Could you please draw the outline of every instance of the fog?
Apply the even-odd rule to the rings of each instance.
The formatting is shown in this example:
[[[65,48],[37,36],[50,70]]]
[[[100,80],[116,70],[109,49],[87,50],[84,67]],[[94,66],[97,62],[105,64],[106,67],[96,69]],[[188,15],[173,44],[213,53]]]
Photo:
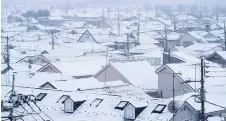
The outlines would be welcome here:
[[[71,0],[69,1],[75,4],[75,3],[90,4],[113,4],[117,5],[124,4],[135,4],[137,5],[145,3],[158,4],[226,4],[226,0]],[[2,4],[5,5],[9,6],[12,5],[16,5],[20,4],[27,5],[40,5],[38,4],[54,5],[64,3],[67,1],[65,0],[2,0]]]

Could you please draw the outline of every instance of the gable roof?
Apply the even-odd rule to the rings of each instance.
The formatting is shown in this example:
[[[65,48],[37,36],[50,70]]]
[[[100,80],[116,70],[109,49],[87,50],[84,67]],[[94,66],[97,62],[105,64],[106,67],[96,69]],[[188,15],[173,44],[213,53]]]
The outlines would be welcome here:
[[[78,42],[80,42],[80,39],[84,37],[83,36],[87,33],[89,34],[96,43],[98,43],[91,33],[90,34],[89,30],[85,30],[85,31],[80,37],[77,41]]]
[[[41,72],[45,69],[49,67],[51,67],[55,69],[58,73],[61,73],[61,71],[56,68],[53,64],[49,63],[47,63],[47,64],[43,66],[39,69],[38,68],[37,72]]]
[[[152,66],[146,61],[139,61],[137,62],[133,62],[115,63],[111,63],[106,67],[99,71],[96,75],[97,75],[107,68],[109,66],[111,66],[117,70],[119,74],[120,74],[133,85],[137,87],[143,87],[147,85],[151,86],[146,88],[153,89],[157,89],[157,74],[155,72],[155,68]]]

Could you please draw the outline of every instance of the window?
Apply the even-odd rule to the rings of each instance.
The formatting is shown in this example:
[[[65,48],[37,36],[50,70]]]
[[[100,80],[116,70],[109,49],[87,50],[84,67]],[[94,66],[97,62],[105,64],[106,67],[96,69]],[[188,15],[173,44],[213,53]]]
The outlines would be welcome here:
[[[69,95],[62,95],[58,101],[56,102],[59,103],[64,103],[66,99],[70,97]]]
[[[97,107],[103,100],[104,99],[96,98],[90,105],[90,106],[94,106]]]
[[[164,110],[166,106],[167,105],[159,104],[158,104],[154,110],[153,109],[152,113],[162,113]]]
[[[40,93],[40,94],[36,96],[36,100],[38,101],[42,101],[43,99],[47,94],[48,93]]]
[[[127,101],[122,101],[114,108],[117,109],[123,110],[125,107],[129,102]]]

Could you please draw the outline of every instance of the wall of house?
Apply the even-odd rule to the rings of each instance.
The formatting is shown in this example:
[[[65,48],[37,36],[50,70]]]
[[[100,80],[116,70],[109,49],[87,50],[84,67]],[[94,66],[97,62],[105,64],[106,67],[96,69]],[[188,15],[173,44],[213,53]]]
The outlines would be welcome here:
[[[135,119],[135,108],[130,104],[126,106],[124,110],[124,118],[127,119]]]
[[[161,94],[163,99],[164,98],[169,98],[173,97],[173,76],[172,71],[168,70],[170,69],[164,68],[166,69],[162,69],[162,71],[158,72],[158,90]],[[175,96],[182,95],[186,93],[191,92],[192,90],[189,86],[185,84],[181,84],[181,81],[176,75],[174,79],[175,85]]]
[[[117,81],[120,80],[126,83],[129,82],[127,80],[120,75],[118,71],[113,68],[112,66],[108,66],[106,69],[94,77],[96,78],[96,79],[102,82],[104,82],[105,80],[105,72],[106,74],[106,81]]]
[[[70,99],[66,99],[64,105],[64,111],[70,113],[72,113],[74,111],[73,104],[74,102]]]
[[[176,113],[176,114],[174,118],[175,120],[176,121],[194,121],[195,111],[196,110],[191,109],[189,106],[185,105]],[[169,120],[172,121],[173,121],[173,119]]]

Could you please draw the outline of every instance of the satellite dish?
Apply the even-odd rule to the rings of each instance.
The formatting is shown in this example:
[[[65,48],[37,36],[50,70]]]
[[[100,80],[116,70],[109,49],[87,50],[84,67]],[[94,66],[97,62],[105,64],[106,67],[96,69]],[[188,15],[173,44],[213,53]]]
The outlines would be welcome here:
[[[178,110],[180,107],[179,103],[176,101],[172,101],[168,104],[168,108],[169,112],[173,113],[178,111]],[[173,108],[173,106],[174,106],[174,107]]]

